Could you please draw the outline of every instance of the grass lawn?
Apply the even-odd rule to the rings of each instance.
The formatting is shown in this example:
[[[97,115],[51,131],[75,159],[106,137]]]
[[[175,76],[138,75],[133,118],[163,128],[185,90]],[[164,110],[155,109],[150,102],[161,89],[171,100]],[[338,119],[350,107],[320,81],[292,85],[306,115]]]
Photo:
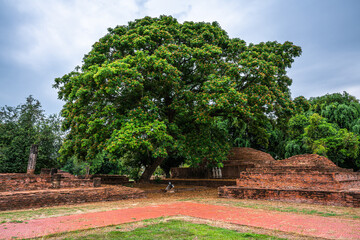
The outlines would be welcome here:
[[[122,225],[115,227],[116,230],[109,231],[107,232],[93,233],[87,230],[81,232],[81,236],[73,236],[69,237],[63,236],[56,236],[65,239],[129,239],[144,240],[165,239],[179,239],[183,240],[204,239],[204,240],[213,239],[225,240],[236,239],[285,239],[283,238],[279,238],[266,235],[249,233],[243,233],[232,230],[209,226],[205,224],[196,224],[184,221],[176,220],[168,220],[160,223],[152,224],[129,231],[122,231]],[[71,234],[70,232],[65,235]]]

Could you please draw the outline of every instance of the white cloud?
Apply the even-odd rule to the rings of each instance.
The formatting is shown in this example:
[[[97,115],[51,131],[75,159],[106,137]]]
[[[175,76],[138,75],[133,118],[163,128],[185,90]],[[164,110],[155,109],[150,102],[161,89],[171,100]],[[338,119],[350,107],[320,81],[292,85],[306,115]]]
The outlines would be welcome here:
[[[272,29],[263,27],[259,28],[264,19],[264,13],[273,3],[273,1],[251,1],[241,0],[227,1],[205,0],[199,0],[195,1],[187,0],[180,1],[158,0],[150,0],[145,3],[146,14],[155,17],[163,14],[167,15],[171,15],[177,18],[181,22],[186,21],[203,22],[201,21],[210,22],[217,21],[225,31],[227,31],[231,37],[238,37],[242,38],[245,34],[248,34],[247,39],[259,42],[264,33],[264,32],[273,33]]]
[[[317,54],[306,54],[295,60],[294,67],[289,72],[289,76],[293,79],[292,92],[294,97],[301,95],[308,97],[319,96],[328,93],[342,92],[346,91],[360,99],[360,80],[360,61],[356,58],[360,53],[359,51],[349,52],[345,51],[335,54],[332,52],[324,52],[318,51]]]
[[[83,55],[89,52],[93,43],[106,34],[106,28],[122,25],[137,18],[141,18],[147,15],[157,17],[164,14],[174,16],[180,21],[218,21],[225,30],[233,37],[242,37],[240,32],[257,32],[248,28],[255,23],[250,23],[250,18],[258,22],[261,17],[261,13],[269,4],[257,1],[224,1],[206,0],[192,1],[188,0],[180,1],[156,0],[143,1],[129,0],[108,0],[104,1],[88,0],[56,1],[35,0],[31,1],[21,1],[15,2],[17,10],[32,17],[29,22],[25,22],[18,27],[18,38],[22,39],[23,43],[21,48],[12,49],[12,57],[17,61],[39,72],[43,71],[53,64],[62,63],[61,68],[71,71],[76,65],[80,65]]]
[[[138,8],[135,2],[126,0],[120,1],[115,0],[99,1],[88,1],[84,0],[72,1],[52,1],[35,0],[31,1],[23,1],[17,5],[19,11],[33,16],[30,22],[24,23],[18,30],[18,35],[28,39],[23,49],[13,49],[13,55],[16,60],[22,63],[29,65],[34,69],[39,71],[45,69],[52,60],[56,58],[56,62],[62,61],[67,63],[67,65],[73,67],[81,63],[82,56],[89,51],[92,44],[105,34],[108,27],[114,27],[120,24],[125,24],[136,15]]]

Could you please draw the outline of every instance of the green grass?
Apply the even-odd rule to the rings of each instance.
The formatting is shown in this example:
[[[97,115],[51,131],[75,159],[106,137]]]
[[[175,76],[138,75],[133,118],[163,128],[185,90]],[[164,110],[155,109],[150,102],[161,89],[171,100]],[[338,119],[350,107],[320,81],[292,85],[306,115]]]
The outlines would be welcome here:
[[[175,201],[199,201],[203,199],[201,198],[185,198],[183,199],[179,199]]]
[[[86,239],[90,240],[99,239],[134,239],[138,240],[171,239],[185,240],[190,239],[206,240],[211,239],[211,240],[250,239],[282,239],[266,235],[257,234],[249,233],[242,233],[232,230],[224,229],[210,226],[203,224],[195,224],[187,222],[176,220],[171,220],[169,221],[160,223],[136,229],[132,231],[126,232],[116,231],[112,231],[104,233],[96,234],[91,234],[75,238],[64,238],[67,239]]]
[[[10,223],[23,223],[23,221],[21,220],[11,220]]]

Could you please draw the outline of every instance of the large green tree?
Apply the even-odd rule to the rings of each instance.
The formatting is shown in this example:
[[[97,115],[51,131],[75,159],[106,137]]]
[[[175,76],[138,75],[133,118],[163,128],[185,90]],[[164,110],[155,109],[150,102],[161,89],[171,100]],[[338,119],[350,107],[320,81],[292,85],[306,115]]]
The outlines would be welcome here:
[[[62,132],[60,129],[60,120],[58,116],[53,115],[46,117],[39,101],[30,96],[29,96],[24,104],[14,107],[5,106],[0,109],[0,172],[26,172],[31,144],[38,144],[38,153],[36,169],[37,173],[42,168],[57,167],[58,163],[57,159],[59,150],[62,143]]]
[[[248,124],[254,132],[262,132],[262,120],[269,114],[276,116],[289,113],[295,108],[290,98],[291,79],[286,76],[286,69],[292,66],[293,58],[301,54],[301,49],[290,42],[281,43],[273,42],[247,45],[244,41],[237,38],[231,39],[218,23],[190,22],[179,23],[176,19],[170,16],[162,16],[158,18],[147,17],[131,22],[127,25],[108,29],[108,33],[92,46],[92,50],[84,57],[82,66],[62,77],[55,80],[55,86],[59,92],[59,98],[66,102],[62,111],[64,130],[70,130],[61,149],[61,158],[66,159],[74,155],[83,160],[91,162],[98,154],[105,154],[111,159],[119,159],[126,154],[139,153],[146,154],[150,160],[143,162],[145,170],[140,179],[148,180],[157,167],[167,158],[183,158],[191,164],[195,165],[206,159],[210,165],[216,165],[226,158],[230,144],[231,135],[219,123],[228,119]]]

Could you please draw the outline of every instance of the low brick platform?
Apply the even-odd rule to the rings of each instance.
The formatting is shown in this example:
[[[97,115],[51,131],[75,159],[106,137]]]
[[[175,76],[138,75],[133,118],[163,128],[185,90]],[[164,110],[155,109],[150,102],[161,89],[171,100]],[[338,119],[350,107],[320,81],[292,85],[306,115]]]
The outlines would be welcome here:
[[[276,189],[254,188],[250,188],[234,186],[224,186],[219,188],[219,192],[218,190],[219,197],[228,198],[248,199],[271,200],[276,200],[292,202],[301,203],[306,203],[328,205],[340,206],[355,207],[360,207],[360,191],[334,191],[316,190],[294,189]]]
[[[170,182],[176,186],[177,185],[184,185],[199,186],[214,187],[218,187],[226,185],[236,185],[236,180],[234,179],[178,179],[168,178],[170,179],[154,180],[151,182],[156,183],[167,184]]]
[[[126,199],[145,198],[145,192],[139,189],[122,186],[107,186],[109,187],[85,188],[52,189],[42,190],[23,191],[7,192],[0,192],[0,210],[4,211],[5,210],[24,209],[68,204],[72,204],[88,202],[111,201]]]
[[[129,179],[127,176],[119,175],[100,174],[99,174],[95,174],[90,177],[92,179],[96,178],[100,178],[101,180],[101,184],[115,185],[119,185],[126,184],[133,182],[134,181],[129,181]]]

